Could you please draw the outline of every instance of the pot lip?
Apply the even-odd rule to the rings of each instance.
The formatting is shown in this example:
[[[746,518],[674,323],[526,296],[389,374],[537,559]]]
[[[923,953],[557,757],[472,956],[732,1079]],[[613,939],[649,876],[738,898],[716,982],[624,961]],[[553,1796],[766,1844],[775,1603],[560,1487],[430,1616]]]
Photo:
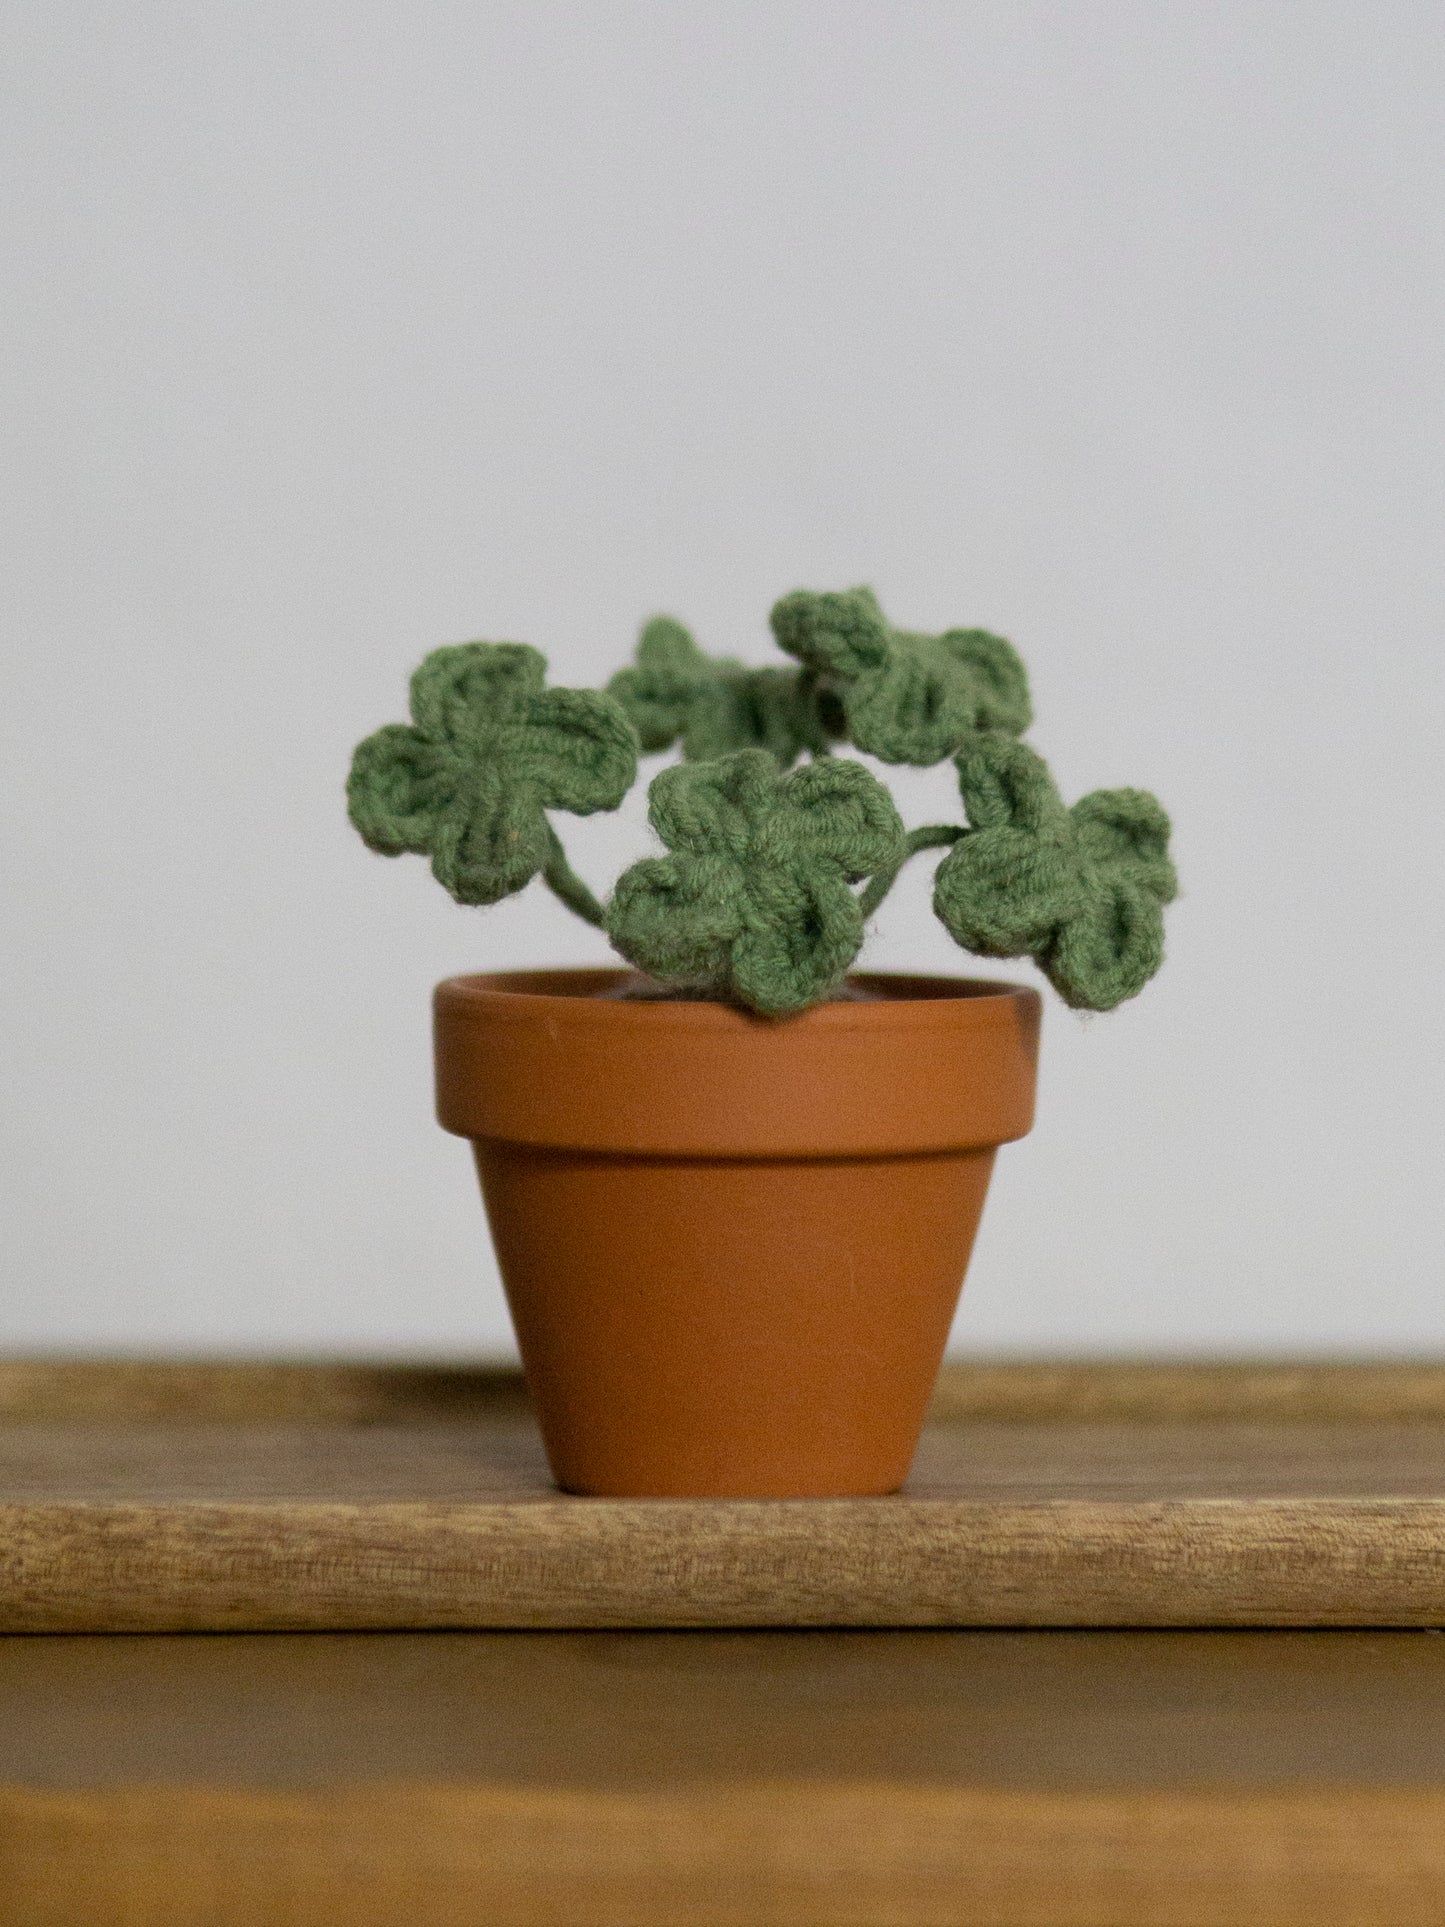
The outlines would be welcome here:
[[[463,1137],[631,1156],[771,1159],[906,1155],[981,1149],[1024,1135],[1032,1122],[1041,997],[1035,989],[990,980],[864,975],[859,981],[886,993],[877,1000],[818,1005],[787,1019],[766,1018],[713,1002],[623,1000],[599,994],[635,973],[595,968],[489,973],[444,981],[434,993],[434,1029],[438,1117],[445,1128]]]
[[[1037,988],[1005,980],[919,973],[866,971],[849,974],[848,984],[877,993],[868,999],[822,1003],[784,1017],[769,1017],[710,1000],[626,1000],[601,994],[639,976],[636,971],[621,967],[588,966],[508,970],[460,975],[438,982],[433,996],[452,1016],[487,1021],[543,1017],[619,1026],[714,1034],[743,1031],[843,1031],[987,1024],[1012,1021],[1021,1006],[1042,1004]]]

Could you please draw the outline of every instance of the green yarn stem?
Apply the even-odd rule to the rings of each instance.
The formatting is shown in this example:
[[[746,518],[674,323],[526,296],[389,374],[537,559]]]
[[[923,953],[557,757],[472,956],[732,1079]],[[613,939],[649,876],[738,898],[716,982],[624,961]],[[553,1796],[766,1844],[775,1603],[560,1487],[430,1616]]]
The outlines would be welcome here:
[[[926,849],[950,846],[969,833],[962,826],[938,824],[923,826],[908,834],[904,856],[898,863],[874,875],[860,896],[860,909],[865,918],[869,917],[879,908],[891,889],[908,857]]]
[[[551,853],[543,869],[543,880],[561,902],[597,929],[605,927],[605,914],[602,906],[587,884],[571,869],[559,838],[554,829],[551,833]]]

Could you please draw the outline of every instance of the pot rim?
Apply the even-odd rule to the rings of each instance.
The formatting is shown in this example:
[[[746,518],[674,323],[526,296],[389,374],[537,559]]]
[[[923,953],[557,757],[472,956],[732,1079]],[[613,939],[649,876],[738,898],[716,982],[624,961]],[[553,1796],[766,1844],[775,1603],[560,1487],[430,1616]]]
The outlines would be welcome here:
[[[865,971],[848,974],[847,986],[874,994],[860,999],[823,1002],[794,1013],[771,1017],[716,999],[622,998],[603,994],[640,978],[639,972],[625,967],[579,966],[470,973],[444,979],[435,987],[437,1000],[447,999],[459,1017],[471,1013],[496,1021],[511,1011],[520,1016],[539,1011],[587,1013],[588,1022],[637,1022],[648,1027],[719,1032],[874,1028],[880,1024],[908,1026],[936,1022],[986,1022],[1005,1015],[1017,999],[1041,1003],[1036,988],[1007,980],[918,973]]]
[[[610,998],[597,994],[637,974],[623,969],[488,972],[441,982],[434,996],[438,1118],[446,1130],[474,1140],[495,1139],[555,1150],[640,1156],[771,1159],[914,1155],[980,1149],[1023,1136],[1032,1124],[1041,1000],[1034,988],[994,980],[863,973],[853,981],[884,993],[874,1000],[816,1005],[790,1018],[763,1018],[721,1003]]]

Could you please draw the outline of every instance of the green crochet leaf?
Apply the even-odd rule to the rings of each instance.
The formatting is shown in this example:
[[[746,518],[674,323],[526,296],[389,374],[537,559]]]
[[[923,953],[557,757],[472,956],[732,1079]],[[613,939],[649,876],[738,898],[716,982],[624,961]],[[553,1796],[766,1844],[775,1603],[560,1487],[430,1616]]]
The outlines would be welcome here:
[[[545,812],[556,808],[583,815],[616,808],[637,776],[637,736],[621,707],[604,693],[545,687],[546,663],[540,652],[523,644],[474,642],[440,648],[428,656],[411,679],[411,724],[389,724],[357,745],[347,786],[350,818],[369,847],[387,856],[409,852],[431,856],[434,875],[460,903],[489,904],[521,888],[548,863],[557,846]]]
[[[753,747],[711,762],[665,768],[649,789],[649,819],[672,854],[640,862],[622,875],[608,909],[607,931],[616,948],[635,965],[664,982],[739,1002],[770,1016],[801,1010],[836,989],[861,947],[865,927],[858,899],[848,885],[900,861],[906,843],[903,827],[886,789],[859,763],[826,757],[783,776],[770,753]]]
[[[618,672],[607,689],[629,715],[645,751],[664,751],[680,740],[687,761],[712,760],[746,747],[766,747],[782,767],[790,767],[804,750],[824,755],[831,739],[817,708],[816,679],[806,671],[747,667],[733,660],[708,658],[680,622],[662,615],[645,625],[638,645],[636,665]]]
[[[685,732],[694,709],[711,693],[719,668],[698,647],[690,633],[675,619],[660,615],[644,625],[638,644],[636,665],[617,672],[608,685],[608,692],[623,708],[636,729],[642,750],[649,752],[665,751]]]
[[[935,637],[891,629],[870,589],[861,588],[844,592],[797,591],[775,604],[770,621],[780,646],[817,674],[824,714],[829,693],[841,699],[848,739],[857,747],[890,763],[932,765],[955,753],[968,736],[977,730],[1003,730],[1017,735],[1028,727],[1032,714],[1025,669],[1011,643],[984,630],[951,630]]]
[[[938,866],[933,907],[958,943],[979,955],[1034,958],[1069,1005],[1106,1011],[1138,993],[1163,962],[1163,908],[1177,893],[1177,878],[1168,854],[1169,818],[1152,794],[1132,789],[1094,792],[1067,809],[1044,763],[1031,748],[998,731],[977,735],[956,758],[963,798],[971,827]]]

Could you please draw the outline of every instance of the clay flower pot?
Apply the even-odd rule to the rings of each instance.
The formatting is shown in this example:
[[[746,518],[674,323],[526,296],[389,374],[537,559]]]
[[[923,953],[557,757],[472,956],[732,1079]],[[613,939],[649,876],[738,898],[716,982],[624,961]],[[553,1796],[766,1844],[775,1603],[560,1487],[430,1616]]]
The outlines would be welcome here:
[[[907,1476],[967,1266],[997,1145],[1024,1135],[1032,1123],[1040,1000],[1033,990],[995,982],[886,976],[853,979],[873,1000],[820,1004],[786,1020],[764,1020],[714,1002],[626,1001],[613,995],[629,973],[599,969],[468,976],[441,983],[434,998],[438,1113],[444,1128],[472,1140],[501,1271],[554,1477],[566,1491],[615,1496],[813,1497],[874,1495],[896,1490]]]

